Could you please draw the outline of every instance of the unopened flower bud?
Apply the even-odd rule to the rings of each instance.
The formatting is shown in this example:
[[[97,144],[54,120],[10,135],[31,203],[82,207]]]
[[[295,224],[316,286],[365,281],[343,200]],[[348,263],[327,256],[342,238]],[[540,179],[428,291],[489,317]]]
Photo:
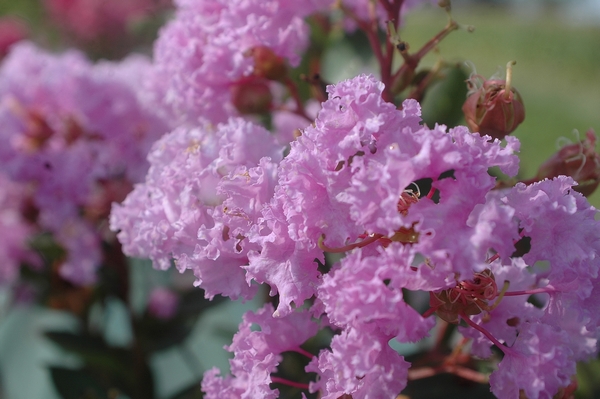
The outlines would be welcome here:
[[[269,48],[265,46],[258,46],[249,51],[254,60],[254,74],[260,77],[276,81],[283,80],[287,74],[287,67],[285,61],[282,57],[278,56]]]
[[[579,184],[573,188],[585,196],[591,195],[596,189],[600,183],[600,156],[596,151],[596,136],[593,129],[589,129],[584,140],[572,144],[566,145],[545,162],[541,165],[535,178],[536,181],[542,180],[546,178],[550,179],[560,175],[565,175],[570,176]]]
[[[438,2],[438,6],[447,10],[448,11],[450,11],[451,7],[451,1],[449,0],[439,0]]]
[[[48,140],[53,136],[55,132],[41,113],[33,110],[28,110],[27,112],[26,129],[24,132],[23,144],[25,149],[29,151],[34,152],[44,147]]]
[[[14,44],[28,37],[29,33],[27,27],[20,20],[9,17],[2,17],[0,20],[0,59],[4,58],[8,53],[10,47]]]
[[[469,95],[462,108],[469,129],[473,132],[478,132],[483,135],[488,135],[494,138],[501,139],[515,130],[519,124],[523,122],[525,115],[524,105],[521,97],[517,90],[511,86],[511,78],[514,61],[507,64],[506,80],[496,79],[484,80],[481,76],[477,75],[471,78],[468,83],[470,87]]]
[[[269,82],[261,78],[252,76],[245,79],[232,86],[232,102],[240,114],[263,114],[270,111],[273,98],[269,85]]]
[[[150,314],[155,317],[162,320],[167,320],[175,316],[179,305],[179,298],[175,292],[163,287],[158,287],[153,289],[150,295],[148,302],[147,309]]]

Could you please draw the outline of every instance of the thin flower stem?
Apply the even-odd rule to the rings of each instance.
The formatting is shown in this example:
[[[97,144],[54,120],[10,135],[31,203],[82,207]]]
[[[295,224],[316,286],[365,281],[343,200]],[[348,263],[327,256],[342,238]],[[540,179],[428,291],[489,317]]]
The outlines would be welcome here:
[[[381,49],[381,45],[378,39],[377,34],[377,22],[374,18],[373,21],[365,21],[360,18],[350,9],[346,7],[340,2],[339,6],[343,12],[357,24],[360,30],[364,31],[368,39],[373,51],[375,56],[380,64],[382,64],[384,58]],[[373,24],[375,24],[375,28],[373,30]]]
[[[312,359],[314,358],[314,355],[298,346],[298,347],[293,348],[292,350],[307,357],[307,358]]]
[[[437,308],[435,307],[431,307],[425,311],[422,315],[423,318],[429,317],[430,316],[437,311]]]
[[[426,197],[431,200],[437,191],[437,189],[433,188],[428,192],[428,193]]]
[[[404,0],[389,1],[381,0],[379,1],[386,11],[388,20],[392,29],[388,29],[387,35],[387,39],[385,42],[385,52],[383,61],[380,66],[382,82],[385,84],[383,98],[388,101],[393,101],[393,93],[391,92],[392,84],[392,69],[396,44],[394,41],[398,39],[397,31],[401,17],[400,14]]]
[[[447,330],[448,332],[449,323],[441,319],[438,319],[438,323],[440,323],[437,334],[436,333],[436,338],[434,346],[434,351],[438,350],[439,351],[441,350],[444,344],[444,335],[445,337]]]
[[[308,384],[300,383],[288,380],[280,377],[272,376],[271,375],[271,380],[273,383],[277,383],[289,386],[306,390],[310,389],[309,388]]]
[[[467,344],[471,338],[463,337],[461,341],[454,347],[451,353],[447,358],[445,362],[446,366],[456,366],[456,362],[463,349]]]
[[[378,33],[378,23],[374,9],[370,21],[366,21],[360,18],[350,9],[346,7],[340,1],[339,5],[342,11],[349,17],[354,20],[358,26],[366,35],[374,55],[378,62],[380,69],[381,80],[385,85],[382,96],[385,101],[392,102],[393,98],[389,88],[391,87],[391,70],[393,55],[393,46],[388,39],[385,44],[385,53],[382,48],[382,44],[379,40]],[[388,12],[388,17],[393,6],[389,5],[383,5]]]
[[[489,376],[485,374],[472,369],[460,366],[451,366],[445,368],[444,371],[448,372],[465,379],[482,384],[486,384],[489,383]]]
[[[395,82],[403,76],[410,70],[414,71],[417,67],[423,57],[429,53],[434,48],[451,32],[458,29],[459,25],[454,20],[450,20],[447,26],[426,43],[425,43],[421,49],[414,54],[405,57],[405,62],[392,76],[391,81]]]
[[[513,296],[526,295],[530,295],[540,293],[552,293],[557,291],[554,287],[550,286],[545,287],[527,290],[519,291],[506,292],[503,296]]]
[[[438,60],[427,74],[413,90],[408,94],[407,98],[415,99],[420,102],[423,98],[426,89],[430,84],[439,72],[444,64]],[[405,53],[401,53],[405,61],[409,56]]]
[[[325,235],[323,235],[319,238],[318,245],[320,249],[326,252],[335,253],[341,253],[349,251],[356,248],[360,248],[370,244],[378,240],[384,236],[380,234],[374,234],[370,237],[358,243],[350,244],[343,247],[334,248],[324,245]]]
[[[442,30],[435,36],[430,40],[416,53],[412,57],[416,59],[418,62],[434,48],[449,34],[459,28],[459,25],[454,20],[450,20],[445,28]]]
[[[479,331],[483,334],[495,345],[506,354],[512,352],[509,348],[502,344],[488,331],[474,322],[463,312],[459,315],[468,325]]]
[[[495,254],[487,260],[487,263],[490,264],[501,257],[500,256],[497,252],[496,254]]]
[[[409,369],[408,374],[408,380],[411,381],[431,377],[441,373],[450,373],[471,381],[484,384],[489,382],[489,378],[488,375],[484,374],[468,368],[454,365],[455,366],[428,367],[424,367],[415,369]]]
[[[291,97],[294,101],[296,106],[295,113],[311,122],[314,121],[306,113],[304,106],[300,97],[296,83],[290,78],[286,77],[284,82],[290,93]]]

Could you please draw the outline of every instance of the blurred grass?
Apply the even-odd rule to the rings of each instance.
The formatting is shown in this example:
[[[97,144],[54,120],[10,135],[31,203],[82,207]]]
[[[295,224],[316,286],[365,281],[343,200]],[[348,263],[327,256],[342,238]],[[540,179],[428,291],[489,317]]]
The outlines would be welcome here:
[[[45,15],[44,10],[39,0],[2,0],[0,3],[0,16],[9,15],[9,14],[21,19],[33,28],[37,28],[42,21]]]
[[[600,26],[578,25],[568,21],[557,11],[547,11],[540,14],[520,14],[515,10],[500,7],[465,6],[454,8],[452,14],[457,23],[476,27],[471,34],[465,29],[454,32],[439,45],[439,53],[429,55],[425,60],[424,65],[432,65],[440,57],[450,61],[470,60],[475,66],[477,73],[487,78],[500,70],[503,76],[506,63],[511,60],[518,61],[513,70],[513,83],[523,97],[526,111],[526,120],[514,133],[521,141],[521,176],[526,178],[532,177],[540,164],[558,150],[557,138],[564,137],[575,142],[574,128],[578,130],[581,138],[587,129],[593,128],[600,134]],[[445,26],[447,18],[443,11],[426,7],[407,16],[401,35],[414,51]],[[600,207],[600,193],[596,192],[590,200],[596,207]]]

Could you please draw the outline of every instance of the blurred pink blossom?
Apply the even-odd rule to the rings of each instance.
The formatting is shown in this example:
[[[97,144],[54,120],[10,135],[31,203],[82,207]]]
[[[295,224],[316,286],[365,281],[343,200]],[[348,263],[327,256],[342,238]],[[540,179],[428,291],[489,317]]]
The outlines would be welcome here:
[[[167,3],[165,0],[44,0],[44,4],[51,15],[65,30],[74,33],[81,41],[92,41],[103,36],[117,38],[128,30],[128,25],[132,22],[155,12]]]
[[[159,319],[166,320],[172,318],[177,311],[179,303],[179,299],[176,293],[164,287],[155,287],[152,291],[149,297],[148,306],[148,312],[155,317]]]

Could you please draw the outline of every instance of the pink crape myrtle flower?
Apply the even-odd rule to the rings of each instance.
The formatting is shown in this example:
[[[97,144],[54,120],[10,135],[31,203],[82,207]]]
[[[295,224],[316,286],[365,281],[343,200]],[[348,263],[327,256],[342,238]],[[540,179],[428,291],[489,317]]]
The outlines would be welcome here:
[[[271,389],[269,384],[277,381],[276,377],[270,377],[282,359],[281,354],[287,351],[296,351],[302,354],[307,354],[300,346],[317,332],[319,326],[312,320],[309,311],[299,311],[282,318],[274,318],[272,315],[274,308],[268,304],[255,313],[250,312],[246,313],[232,343],[226,350],[234,353],[234,357],[230,361],[232,375],[223,378],[219,376],[219,370],[214,368],[206,372],[202,384],[202,388],[208,399],[236,399],[269,398],[274,399],[278,397],[278,390]],[[253,325],[259,326],[259,330],[253,329]]]
[[[400,111],[381,100],[382,85],[369,76],[361,76],[328,88],[329,100],[323,104],[314,126],[305,129],[279,167],[279,183],[271,204],[267,207],[252,239],[262,245],[262,252],[251,252],[248,275],[271,286],[271,293],[278,293],[280,302],[275,315],[282,318],[309,297],[316,298],[313,311],[341,333],[332,340],[332,352],[322,352],[307,369],[319,375],[311,389],[333,398],[345,394],[362,397],[375,388],[398,393],[404,384],[388,385],[382,380],[371,380],[394,374],[397,378],[389,381],[406,381],[405,368],[397,358],[388,356],[387,341],[413,342],[426,337],[434,321],[429,317],[434,311],[449,322],[465,321],[469,325],[460,331],[474,340],[473,353],[489,358],[493,344],[503,352],[505,360],[492,375],[492,391],[501,397],[511,397],[520,390],[535,398],[550,397],[570,382],[576,362],[597,353],[598,317],[592,310],[598,303],[598,255],[600,251],[600,227],[595,218],[596,211],[581,195],[572,190],[573,179],[562,177],[529,185],[518,184],[510,190],[494,191],[495,179],[487,171],[494,166],[512,177],[517,172],[518,140],[508,137],[504,146],[497,140],[470,133],[464,126],[448,130],[441,126],[429,128],[420,125],[418,104],[407,100]],[[353,367],[360,363],[347,345],[335,346],[351,336],[364,349],[376,343],[380,370]],[[403,302],[403,290],[430,291],[431,309],[422,315]],[[324,277],[317,268],[323,252],[351,252]],[[525,366],[537,370],[535,379],[521,377]],[[542,296],[541,308],[527,301],[531,295]],[[531,244],[522,254],[514,246],[522,240]],[[511,383],[510,393],[503,387]]]
[[[11,181],[7,176],[0,174],[0,234],[2,237],[0,244],[0,258],[2,261],[0,264],[0,287],[10,286],[18,280],[20,268],[22,263],[27,263],[32,266],[39,265],[40,259],[26,246],[36,232],[35,226],[27,221],[23,212],[23,203],[27,201],[28,191],[26,186]]]
[[[485,195],[494,185],[494,179],[487,173],[488,167],[497,166],[511,174],[517,173],[517,158],[513,154],[519,143],[512,138],[504,149],[498,141],[490,143],[488,139],[473,135],[464,128],[456,128],[447,133],[444,127],[427,128],[420,125],[420,110],[417,101],[406,100],[401,111],[381,99],[383,85],[372,77],[363,75],[328,88],[329,100],[324,103],[313,127],[308,127],[292,145],[290,153],[280,164],[278,185],[274,197],[250,240],[262,244],[261,253],[251,252],[248,276],[271,285],[271,294],[280,293],[280,302],[277,312],[284,314],[292,309],[291,303],[298,305],[313,295],[321,280],[314,258],[322,260],[322,249],[343,247],[364,236],[391,237],[391,241],[402,241],[394,234],[409,235],[414,225],[422,226],[423,237],[414,244],[415,250],[439,259],[436,273],[428,279],[437,279],[434,286],[443,286],[448,276],[457,273],[470,277],[474,269],[484,269],[486,248],[457,248],[453,239],[442,233],[464,234],[466,239],[474,233],[465,223],[475,204],[485,202]],[[437,203],[428,199],[413,205],[416,210],[404,216],[398,209],[408,205],[412,198],[406,191],[413,182],[423,178],[435,179],[450,170],[454,177],[436,181],[443,199]],[[471,193],[467,198],[462,194],[466,189]],[[289,283],[300,278],[303,284]]]
[[[499,189],[490,169],[514,177],[518,170],[518,140],[509,136],[503,141],[471,133],[466,127],[422,126],[418,102],[406,99],[399,109],[382,99],[383,84],[371,76],[363,75],[327,87],[329,98],[323,103],[314,123],[303,129],[282,161],[280,145],[267,131],[242,119],[231,119],[225,124],[178,129],[157,142],[149,158],[152,165],[145,184],[139,185],[122,206],[114,207],[111,222],[129,255],[150,256],[158,267],[168,267],[172,258],[180,269],[192,268],[208,297],[219,294],[248,299],[255,291],[256,283],[269,285],[271,295],[278,295],[277,309],[268,304],[255,315],[247,314],[229,350],[233,351],[232,376],[222,378],[214,368],[205,375],[203,388],[209,397],[277,397],[270,383],[287,383],[275,376],[282,351],[298,351],[312,359],[305,370],[317,374],[313,383],[293,385],[332,399],[347,395],[358,398],[395,397],[406,385],[410,364],[388,345],[390,341],[417,342],[428,336],[437,316],[449,323],[460,324],[458,331],[472,341],[471,354],[484,358],[491,358],[493,345],[503,354],[497,369],[490,377],[492,392],[502,398],[517,398],[521,391],[531,398],[549,398],[569,384],[577,362],[595,355],[600,318],[595,310],[600,302],[599,266],[600,224],[595,219],[597,211],[573,188],[574,180],[563,176],[528,185],[520,183],[509,189]],[[334,334],[330,347],[312,355],[298,347],[320,328],[329,328]],[[429,294],[429,309],[418,311],[406,299],[417,290]],[[346,254],[330,268],[325,260],[327,254]]]
[[[200,117],[216,123],[223,122],[229,117],[239,115],[232,101],[232,91],[255,73],[255,63],[252,53],[255,48],[267,49],[293,66],[297,66],[308,43],[308,26],[302,19],[320,8],[327,8],[326,4],[316,1],[297,2],[286,0],[222,0],[209,2],[208,1],[177,1],[176,17],[162,29],[155,44],[155,76],[149,83],[156,95],[156,101],[171,111],[176,120],[193,123]]]
[[[336,399],[346,394],[358,399],[395,398],[406,385],[409,363],[400,355],[388,345],[389,338],[376,333],[369,334],[359,333],[355,330],[350,329],[334,337],[331,343],[332,351],[324,350],[306,367],[306,371],[310,371],[318,373],[320,377],[319,381],[310,385],[310,392],[321,391],[323,399]]]
[[[161,320],[170,320],[177,312],[179,304],[179,298],[176,292],[165,287],[155,287],[151,292],[148,299],[147,309],[148,313]]]
[[[599,318],[595,310],[598,305],[597,295],[600,242],[600,231],[594,217],[597,211],[587,203],[584,197],[572,188],[575,183],[570,177],[560,176],[552,180],[546,180],[529,185],[518,184],[512,189],[490,197],[491,201],[513,210],[512,222],[517,225],[524,239],[530,240],[530,248],[521,257],[512,257],[512,263],[505,263],[501,258],[489,264],[497,282],[504,281],[509,284],[505,297],[489,314],[478,315],[471,318],[504,343],[504,360],[491,378],[492,390],[501,397],[511,397],[506,392],[507,387],[516,386],[526,392],[528,397],[537,398],[551,397],[560,388],[569,384],[577,361],[588,359],[597,353],[598,322]],[[464,335],[474,338],[474,352],[483,357],[490,356],[490,341],[473,330],[461,328]],[[526,301],[533,292],[544,305],[539,309]],[[522,364],[527,364],[536,379],[525,378]]]
[[[276,182],[277,164],[283,155],[283,147],[277,143],[275,137],[264,128],[239,118],[215,126],[209,123],[195,128],[179,127],[155,143],[148,157],[151,166],[144,184],[138,184],[122,205],[114,205],[110,220],[111,228],[117,232],[125,253],[131,256],[149,257],[158,269],[170,268],[172,258],[179,270],[192,269],[198,279],[196,283],[203,288],[209,298],[219,294],[235,298],[252,298],[257,288],[247,283],[243,266],[247,264],[248,250],[258,247],[246,238],[259,217],[263,206],[271,197]]]
[[[144,157],[151,145],[166,129],[165,124],[145,107],[143,97],[136,90],[137,75],[150,68],[149,60],[140,56],[133,56],[119,63],[105,62],[93,65],[78,51],[70,51],[60,55],[53,55],[37,48],[32,43],[20,43],[14,46],[0,69],[0,122],[3,127],[0,134],[5,144],[0,150],[1,169],[14,181],[35,186],[32,203],[39,212],[37,222],[43,230],[50,231],[67,251],[67,258],[60,271],[62,276],[77,284],[87,284],[95,281],[95,272],[101,260],[99,231],[94,224],[100,219],[108,216],[110,202],[123,199],[122,191],[144,177],[148,166]],[[113,184],[123,186],[122,190],[110,190]]]

